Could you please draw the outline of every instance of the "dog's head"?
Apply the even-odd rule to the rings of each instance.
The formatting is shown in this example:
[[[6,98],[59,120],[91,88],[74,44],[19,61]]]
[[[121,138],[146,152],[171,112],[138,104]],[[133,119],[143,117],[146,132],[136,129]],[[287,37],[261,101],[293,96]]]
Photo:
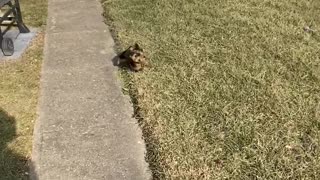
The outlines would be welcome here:
[[[146,62],[146,58],[145,56],[142,48],[140,48],[140,47],[137,43],[133,46],[129,47],[129,57],[133,62],[138,63],[144,63]]]
[[[148,64],[144,53],[142,48],[136,43],[132,46],[131,46],[119,55],[120,60],[121,59],[125,59],[127,63],[128,63],[132,70],[136,71],[140,71],[141,70],[146,66],[148,66]]]

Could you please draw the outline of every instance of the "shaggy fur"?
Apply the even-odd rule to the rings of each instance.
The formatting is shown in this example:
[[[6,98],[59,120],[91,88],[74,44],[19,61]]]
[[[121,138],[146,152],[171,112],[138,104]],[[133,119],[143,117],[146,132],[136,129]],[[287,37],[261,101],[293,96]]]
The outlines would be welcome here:
[[[139,71],[143,70],[146,65],[147,65],[146,58],[144,54],[143,50],[137,43],[133,46],[131,46],[126,50],[119,55],[119,58],[124,59],[125,59],[128,64],[133,71]]]

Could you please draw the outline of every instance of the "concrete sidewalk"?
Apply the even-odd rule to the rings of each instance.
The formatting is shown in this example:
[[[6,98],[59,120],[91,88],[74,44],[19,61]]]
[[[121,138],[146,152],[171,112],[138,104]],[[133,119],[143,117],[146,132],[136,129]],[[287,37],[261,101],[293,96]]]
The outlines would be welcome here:
[[[36,122],[32,163],[33,167],[33,179],[44,180],[119,180],[125,179],[132,180],[144,180],[151,178],[145,158],[145,146],[140,129],[135,119],[131,118],[133,112],[130,100],[121,93],[121,88],[116,77],[116,70],[111,61],[115,54],[113,50],[114,43],[107,26],[103,23],[101,3],[97,0],[49,0],[49,10],[45,48],[45,57],[43,65],[41,81],[41,93],[39,109],[39,118]]]

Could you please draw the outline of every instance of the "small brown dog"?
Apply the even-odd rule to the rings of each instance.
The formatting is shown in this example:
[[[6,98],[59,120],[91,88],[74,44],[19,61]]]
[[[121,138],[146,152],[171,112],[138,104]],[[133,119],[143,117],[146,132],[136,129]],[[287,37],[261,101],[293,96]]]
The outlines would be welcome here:
[[[130,68],[134,71],[139,71],[143,70],[146,65],[147,65],[146,58],[144,54],[143,49],[136,43],[135,42],[134,46],[131,46],[126,50],[119,55],[120,60],[121,59],[125,59],[128,64],[129,64]]]

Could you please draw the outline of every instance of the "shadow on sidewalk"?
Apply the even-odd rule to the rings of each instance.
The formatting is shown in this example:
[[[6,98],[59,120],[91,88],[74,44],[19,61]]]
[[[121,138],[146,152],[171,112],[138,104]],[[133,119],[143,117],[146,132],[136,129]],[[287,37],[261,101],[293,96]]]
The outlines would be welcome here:
[[[29,180],[29,174],[28,159],[14,152],[10,149],[10,143],[14,141],[17,137],[16,126],[16,121],[14,117],[9,115],[7,112],[0,107],[0,179],[3,180],[13,180],[18,179],[25,180]]]

